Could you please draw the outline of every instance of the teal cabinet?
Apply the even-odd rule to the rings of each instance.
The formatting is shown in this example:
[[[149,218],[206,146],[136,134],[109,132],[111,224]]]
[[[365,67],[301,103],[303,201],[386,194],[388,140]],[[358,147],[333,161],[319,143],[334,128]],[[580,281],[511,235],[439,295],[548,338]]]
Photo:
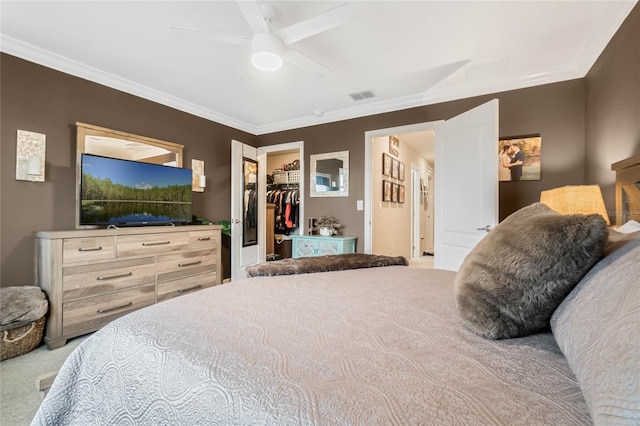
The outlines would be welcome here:
[[[345,236],[330,236],[308,235],[292,235],[292,256],[294,258],[340,254],[347,253],[354,253],[356,241],[357,237]]]

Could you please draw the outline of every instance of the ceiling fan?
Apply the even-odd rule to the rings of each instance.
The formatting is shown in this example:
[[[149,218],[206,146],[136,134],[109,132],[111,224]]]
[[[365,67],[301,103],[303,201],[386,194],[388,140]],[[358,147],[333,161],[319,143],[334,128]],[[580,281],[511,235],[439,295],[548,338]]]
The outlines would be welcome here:
[[[254,67],[262,71],[274,72],[282,67],[284,61],[288,62],[314,74],[324,76],[330,72],[329,68],[289,47],[294,43],[338,26],[350,20],[352,16],[351,6],[346,2],[312,17],[288,26],[276,31],[271,31],[270,26],[274,11],[272,6],[268,3],[259,3],[255,1],[238,1],[237,3],[243,15],[253,32],[251,36],[228,34],[198,29],[184,28],[174,26],[170,28],[179,35],[191,37],[195,36],[204,37],[218,42],[242,45],[251,45],[251,61]]]

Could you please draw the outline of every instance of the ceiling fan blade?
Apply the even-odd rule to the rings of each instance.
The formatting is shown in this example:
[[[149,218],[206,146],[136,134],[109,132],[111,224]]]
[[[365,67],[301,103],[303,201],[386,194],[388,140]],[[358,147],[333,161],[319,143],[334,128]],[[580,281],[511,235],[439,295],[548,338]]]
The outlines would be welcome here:
[[[250,37],[240,35],[228,34],[205,30],[185,28],[172,26],[171,29],[178,37],[196,38],[230,44],[245,45],[250,42]]]
[[[296,51],[291,49],[287,49],[284,55],[284,59],[288,62],[302,69],[319,76],[325,76],[332,71],[327,67]]]
[[[285,44],[291,44],[303,39],[325,31],[343,24],[350,20],[353,15],[352,9],[350,3],[344,3],[334,8],[319,14],[315,16],[278,30],[275,34],[281,38]]]
[[[267,20],[259,4],[255,1],[246,1],[238,0],[238,5],[245,19],[251,28],[254,33],[266,32],[270,32],[267,22]]]

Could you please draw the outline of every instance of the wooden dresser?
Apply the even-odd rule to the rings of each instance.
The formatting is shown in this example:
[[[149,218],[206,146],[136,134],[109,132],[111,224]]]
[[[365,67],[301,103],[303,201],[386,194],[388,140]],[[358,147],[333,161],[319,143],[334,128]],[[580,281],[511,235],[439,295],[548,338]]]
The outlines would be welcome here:
[[[64,346],[69,338],[95,331],[116,318],[143,307],[190,292],[213,286],[221,283],[221,225],[203,225],[201,226],[155,227],[39,232],[35,232],[36,260],[36,284],[46,292],[50,303],[45,338],[48,348],[52,349]]]
[[[351,253],[355,252],[356,237],[346,236],[330,236],[308,235],[291,235],[292,243],[292,250],[293,258],[307,257],[338,254]]]

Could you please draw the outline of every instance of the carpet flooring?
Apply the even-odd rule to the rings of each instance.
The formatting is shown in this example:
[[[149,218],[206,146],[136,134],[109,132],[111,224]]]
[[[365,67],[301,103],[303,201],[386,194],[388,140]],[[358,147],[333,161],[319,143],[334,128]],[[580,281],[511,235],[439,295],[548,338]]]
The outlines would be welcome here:
[[[0,426],[21,426],[30,424],[45,394],[36,390],[36,378],[44,374],[58,371],[67,357],[81,342],[89,336],[83,336],[70,340],[64,347],[49,351],[44,344],[26,354],[5,360],[0,362]]]

